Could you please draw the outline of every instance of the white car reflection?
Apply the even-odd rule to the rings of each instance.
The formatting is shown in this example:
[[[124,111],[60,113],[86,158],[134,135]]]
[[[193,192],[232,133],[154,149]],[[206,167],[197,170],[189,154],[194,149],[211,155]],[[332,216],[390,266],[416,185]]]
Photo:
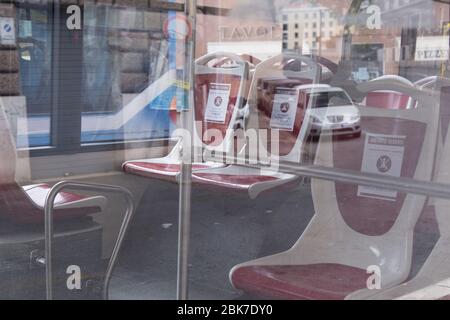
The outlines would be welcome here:
[[[361,136],[360,112],[354,104],[349,96],[343,89],[326,85],[305,85],[298,87],[300,92],[300,97],[308,107],[305,115],[305,119],[309,125],[309,133],[313,136],[318,136],[322,134],[343,135],[351,135],[357,137]]]

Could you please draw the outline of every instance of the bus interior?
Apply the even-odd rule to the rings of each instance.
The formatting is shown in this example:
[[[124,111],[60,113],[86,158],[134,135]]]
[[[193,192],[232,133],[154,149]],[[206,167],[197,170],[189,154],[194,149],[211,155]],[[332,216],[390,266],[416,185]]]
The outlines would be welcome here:
[[[239,300],[450,299],[450,73],[449,57],[450,3],[446,0],[216,0],[178,1],[78,0],[60,1],[0,0],[0,295],[0,299],[117,300]]]

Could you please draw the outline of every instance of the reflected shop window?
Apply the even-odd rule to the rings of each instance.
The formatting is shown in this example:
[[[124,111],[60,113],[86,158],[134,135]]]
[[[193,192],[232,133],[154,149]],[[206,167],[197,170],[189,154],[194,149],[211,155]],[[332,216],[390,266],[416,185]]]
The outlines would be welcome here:
[[[160,85],[157,80],[163,76],[169,70],[168,57],[168,42],[164,37],[161,28],[167,18],[167,14],[151,12],[137,8],[133,9],[98,6],[89,2],[85,5],[84,16],[83,47],[83,100],[81,142],[85,143],[162,138],[169,137],[172,124],[169,119],[166,111],[156,109],[147,101],[138,102],[134,99],[151,85],[156,86]]]
[[[450,129],[450,0],[92,0],[0,0],[0,299],[149,299],[248,300],[439,299],[450,300]]]
[[[2,95],[11,97],[4,100],[10,106],[17,146],[21,148],[56,147],[64,142],[57,137],[68,135],[79,137],[79,143],[83,144],[164,138],[168,138],[174,125],[167,116],[167,112],[151,105],[150,101],[134,102],[135,98],[168,71],[168,42],[163,33],[163,24],[168,14],[137,7],[99,5],[87,0],[79,17],[82,26],[78,32],[76,42],[70,43],[66,31],[60,29],[66,22],[66,14],[49,1],[42,1],[38,4],[25,1],[14,6],[9,17],[4,18],[5,24],[10,19],[16,39],[13,45],[6,45],[5,48],[13,47],[18,52],[4,51],[4,61],[13,62],[8,68],[12,73],[4,77],[9,86],[2,86]],[[68,119],[55,115],[73,96],[79,101],[77,108],[81,108]],[[74,69],[81,70],[76,79],[67,79]],[[69,50],[78,55],[74,60],[70,54]],[[153,85],[162,91],[161,83]],[[64,129],[59,129],[64,121],[66,125]]]
[[[6,93],[11,96],[11,114],[14,115],[13,129],[19,147],[26,147],[30,146],[37,147],[48,146],[52,143],[50,134],[52,111],[51,81],[52,73],[52,41],[53,33],[51,25],[52,13],[51,9],[47,4],[39,7],[17,7],[15,17],[17,21],[17,49],[18,63],[15,81],[11,83],[11,87],[16,87],[16,89]],[[28,138],[28,132],[33,132],[34,134]],[[9,105],[7,100],[5,105]]]

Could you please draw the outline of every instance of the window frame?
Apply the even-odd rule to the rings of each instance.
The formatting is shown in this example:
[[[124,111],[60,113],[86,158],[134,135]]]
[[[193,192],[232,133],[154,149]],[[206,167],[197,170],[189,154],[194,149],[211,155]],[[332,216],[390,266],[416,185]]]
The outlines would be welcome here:
[[[46,4],[49,15],[47,23],[52,30],[51,43],[51,77],[50,138],[50,144],[46,146],[31,146],[24,148],[16,148],[19,156],[39,157],[85,153],[89,153],[120,150],[171,146],[173,142],[170,137],[127,141],[128,140],[100,142],[83,143],[81,138],[82,112],[82,103],[81,99],[82,87],[83,53],[83,30],[67,30],[65,17],[67,8],[70,4],[64,4],[57,1]],[[42,9],[44,4],[17,3],[17,7],[28,9]],[[84,10],[84,4],[80,5],[83,22]],[[66,59],[68,52],[72,59]],[[80,70],[74,74],[73,70]],[[69,95],[70,99],[65,98]],[[78,39],[72,42],[74,38]]]

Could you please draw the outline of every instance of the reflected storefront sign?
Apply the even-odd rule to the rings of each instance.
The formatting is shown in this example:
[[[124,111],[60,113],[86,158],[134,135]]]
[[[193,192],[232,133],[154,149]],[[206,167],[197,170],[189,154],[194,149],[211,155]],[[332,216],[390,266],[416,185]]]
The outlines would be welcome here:
[[[242,25],[237,21],[234,23],[230,23],[230,25],[217,26],[217,35],[216,39],[212,39],[207,44],[207,52],[224,51],[233,51],[238,50],[239,53],[253,52],[254,56],[260,59],[266,59],[281,53],[282,49],[282,42],[281,44],[282,33],[281,26],[277,24],[264,23],[256,24]]]
[[[264,25],[247,25],[241,26],[235,25],[237,26],[219,26],[220,41],[231,41],[270,40],[279,40],[280,36],[280,27],[277,25],[270,26]]]
[[[449,44],[448,37],[438,36],[431,36],[429,37],[421,37],[417,39],[416,47],[415,60],[418,61],[447,61],[449,57]]]

